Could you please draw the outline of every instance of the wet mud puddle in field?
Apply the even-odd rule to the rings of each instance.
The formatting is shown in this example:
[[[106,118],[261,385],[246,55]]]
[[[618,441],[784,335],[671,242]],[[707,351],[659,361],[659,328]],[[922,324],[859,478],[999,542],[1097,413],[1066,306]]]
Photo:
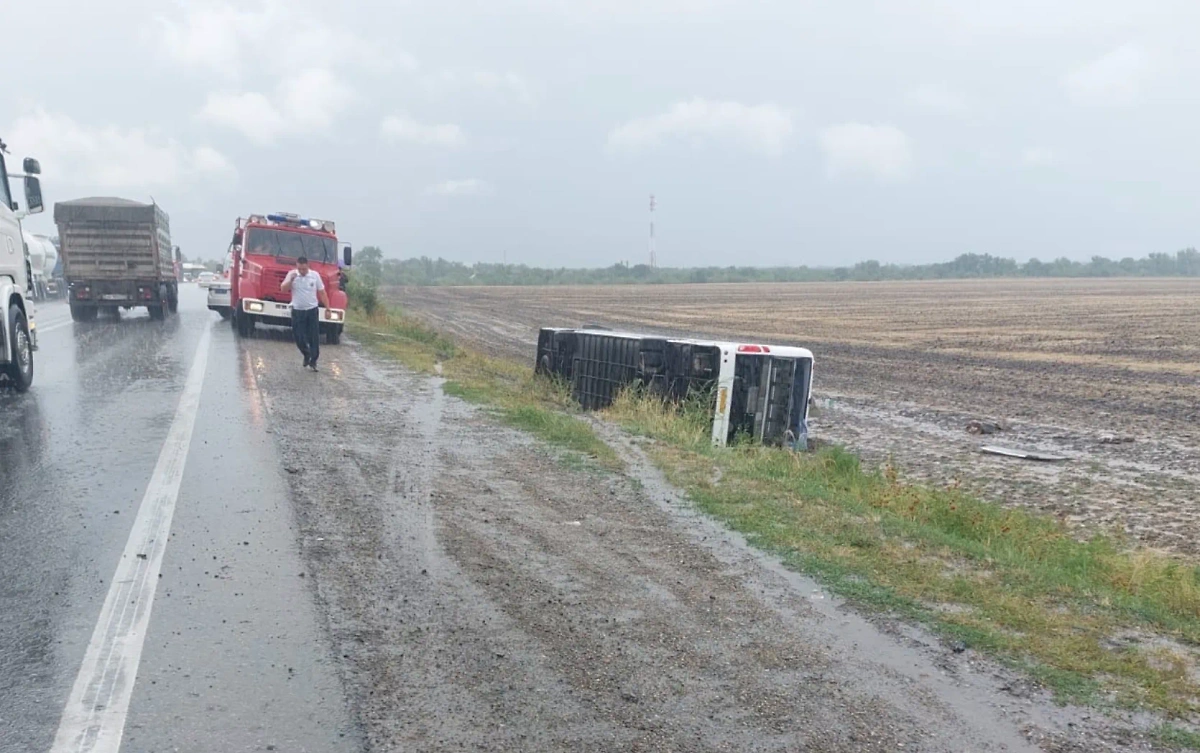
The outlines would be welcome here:
[[[879,398],[818,390],[811,425],[814,435],[859,453],[868,465],[894,464],[908,477],[941,485],[960,486],[985,498],[1054,515],[1086,536],[1097,530],[1116,530],[1146,544],[1191,554],[1200,553],[1200,511],[1194,504],[1195,489],[1200,488],[1200,456],[1182,445],[1147,434],[1098,433],[1077,428],[1022,421],[1001,422],[1005,428],[992,435],[972,435],[965,430],[970,421],[993,418],[949,410],[935,410],[918,404],[882,402]],[[986,445],[1035,450],[1065,456],[1064,462],[1045,463],[983,455],[979,448]]]

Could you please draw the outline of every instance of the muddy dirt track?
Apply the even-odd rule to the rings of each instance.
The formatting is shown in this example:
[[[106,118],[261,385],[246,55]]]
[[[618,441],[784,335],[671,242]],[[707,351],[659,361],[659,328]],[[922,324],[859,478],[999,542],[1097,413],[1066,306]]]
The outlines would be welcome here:
[[[853,448],[873,463],[895,462],[908,475],[963,485],[1001,502],[1050,512],[1086,531],[1116,528],[1151,546],[1189,554],[1200,552],[1200,514],[1194,501],[1200,473],[1200,280],[1036,280],[1030,281],[865,283],[541,288],[404,288],[385,291],[389,300],[495,354],[532,360],[537,327],[599,324],[675,334],[705,335],[808,346],[816,355],[815,435]],[[983,444],[1044,450],[1068,456],[1065,463],[1045,465],[980,455]],[[995,419],[1007,424],[1005,431],[984,438],[965,431],[973,419]]]
[[[415,375],[348,343],[321,377],[301,371],[287,342],[258,342],[249,369],[289,480],[308,578],[323,612],[356,724],[371,751],[1093,751],[1150,749],[1143,734],[1110,726],[1075,710],[1058,708],[1020,679],[908,627],[868,622],[836,604],[814,583],[792,574],[700,515],[662,480],[634,443],[606,429],[607,438],[630,463],[627,476],[573,464],[522,434],[498,427],[487,415],[443,394],[437,380]],[[307,397],[318,379],[328,388],[327,410],[315,411]]]

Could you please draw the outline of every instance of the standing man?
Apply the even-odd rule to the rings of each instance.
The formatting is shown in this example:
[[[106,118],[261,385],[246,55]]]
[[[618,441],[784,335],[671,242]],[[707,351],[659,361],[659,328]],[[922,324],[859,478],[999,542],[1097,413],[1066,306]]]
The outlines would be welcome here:
[[[316,372],[319,355],[319,305],[329,307],[324,284],[320,274],[310,268],[306,257],[302,256],[297,259],[297,269],[289,271],[281,285],[282,291],[291,293],[292,320],[293,333],[296,343],[304,357],[304,366]]]

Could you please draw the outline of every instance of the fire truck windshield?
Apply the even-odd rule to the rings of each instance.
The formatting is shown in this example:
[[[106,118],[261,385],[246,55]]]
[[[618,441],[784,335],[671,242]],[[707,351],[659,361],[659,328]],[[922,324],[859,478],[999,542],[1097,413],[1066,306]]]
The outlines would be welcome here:
[[[301,256],[307,257],[310,262],[317,263],[335,264],[337,260],[336,240],[329,237],[279,229],[251,228],[247,232],[247,241],[244,245],[245,253],[255,255],[262,255],[295,259]]]

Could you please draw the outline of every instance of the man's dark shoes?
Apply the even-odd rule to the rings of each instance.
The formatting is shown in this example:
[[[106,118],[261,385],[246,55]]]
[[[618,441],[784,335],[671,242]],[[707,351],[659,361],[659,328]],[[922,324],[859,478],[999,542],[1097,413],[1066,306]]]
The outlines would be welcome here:
[[[308,368],[311,365],[309,356],[306,354],[304,354],[303,365],[304,368]]]

